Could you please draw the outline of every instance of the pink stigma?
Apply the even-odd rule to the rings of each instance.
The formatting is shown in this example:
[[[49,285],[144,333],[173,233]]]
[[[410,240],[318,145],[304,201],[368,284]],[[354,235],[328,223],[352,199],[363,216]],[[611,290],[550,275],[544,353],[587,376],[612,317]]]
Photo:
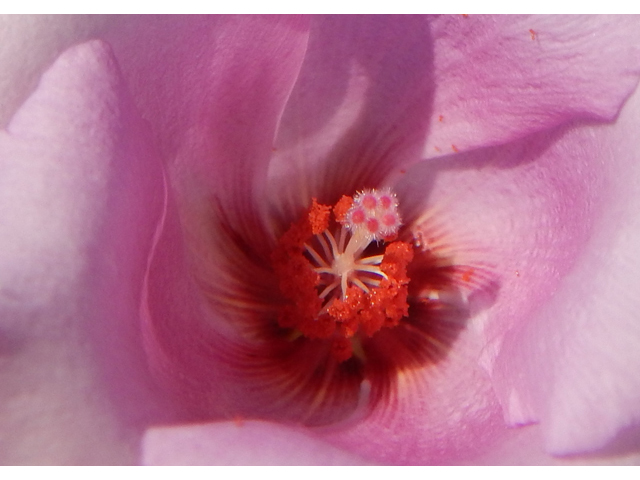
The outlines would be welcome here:
[[[401,220],[397,210],[398,203],[395,195],[388,187],[380,190],[373,189],[364,191],[357,194],[353,197],[353,203],[346,216],[345,226],[355,234],[363,235],[371,240],[380,240],[395,235],[398,231],[401,225]]]

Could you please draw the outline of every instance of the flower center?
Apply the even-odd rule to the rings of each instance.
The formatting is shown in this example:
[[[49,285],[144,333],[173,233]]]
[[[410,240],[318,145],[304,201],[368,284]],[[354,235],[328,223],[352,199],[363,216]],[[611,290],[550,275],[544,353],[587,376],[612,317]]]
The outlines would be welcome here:
[[[279,287],[285,301],[279,309],[278,323],[281,328],[291,329],[293,339],[301,335],[311,339],[323,339],[331,342],[331,353],[336,360],[343,361],[362,353],[360,338],[370,337],[383,328],[394,328],[408,313],[407,299],[409,279],[406,273],[407,267],[414,257],[411,244],[395,240],[401,224],[397,199],[389,189],[361,191],[352,198],[344,196],[332,207],[320,204],[314,198],[310,208],[280,239],[272,255],[272,262],[279,281]]]

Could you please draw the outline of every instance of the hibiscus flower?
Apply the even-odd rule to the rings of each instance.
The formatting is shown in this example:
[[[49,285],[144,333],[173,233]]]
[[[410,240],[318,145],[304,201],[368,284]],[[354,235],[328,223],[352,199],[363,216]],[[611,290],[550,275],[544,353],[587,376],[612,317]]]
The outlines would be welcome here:
[[[589,452],[608,446],[615,462],[637,451],[638,383],[627,374],[640,364],[632,344],[638,335],[629,280],[639,260],[633,247],[638,239],[635,152],[627,133],[639,115],[635,96],[618,112],[637,84],[639,51],[633,18],[455,17],[427,17],[125,19],[120,26],[106,20],[86,28],[65,18],[73,33],[34,51],[38,66],[71,41],[98,36],[109,42],[91,41],[65,51],[42,77],[34,93],[13,113],[31,85],[26,81],[12,89],[2,113],[11,118],[2,139],[4,243],[0,340],[5,391],[2,414],[4,462],[135,463],[141,447],[144,462],[462,463],[467,462],[552,462],[543,451],[558,455]],[[315,273],[313,288],[300,290],[318,303],[308,324],[291,289],[304,280],[285,258]],[[385,224],[386,213],[395,215],[389,230],[349,249],[360,234],[359,205]],[[372,309],[374,294],[401,311],[399,315]],[[337,253],[350,253],[347,277],[333,265]],[[21,63],[9,73],[26,80],[35,76]],[[331,309],[342,302],[358,313],[341,317]],[[308,227],[318,211],[330,213],[320,228]],[[411,255],[400,263],[389,251],[409,247]],[[368,315],[383,326],[372,332],[362,319]],[[296,228],[303,232],[298,243],[284,240]],[[313,323],[328,322],[330,331],[317,332]],[[47,33],[47,19],[29,19]],[[361,307],[348,303],[357,295],[365,299]],[[372,199],[386,210],[366,207]]]

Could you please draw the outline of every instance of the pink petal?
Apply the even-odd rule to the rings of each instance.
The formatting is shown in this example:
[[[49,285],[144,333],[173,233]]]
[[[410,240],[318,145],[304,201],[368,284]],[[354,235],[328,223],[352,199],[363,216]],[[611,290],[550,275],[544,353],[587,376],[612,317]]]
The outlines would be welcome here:
[[[390,464],[453,464],[481,455],[503,442],[507,430],[502,419],[499,405],[492,390],[489,378],[477,362],[481,345],[477,332],[470,328],[462,334],[446,358],[440,362],[418,371],[401,372],[397,393],[387,402],[382,403],[371,415],[363,418],[355,418],[353,422],[329,428],[320,434],[327,441],[377,463]]]
[[[343,16],[313,17],[308,51],[299,77],[286,108],[278,134],[276,151],[270,167],[270,197],[280,203],[279,207],[290,212],[308,203],[313,195],[325,202],[334,202],[343,194],[350,194],[359,188],[378,186],[394,167],[419,160],[427,132],[433,98],[434,79],[432,75],[433,50],[428,17],[380,16],[359,16]]]
[[[13,118],[6,132],[0,133],[1,167],[0,212],[4,232],[0,240],[0,352],[1,398],[2,463],[133,463],[142,429],[152,420],[169,419],[147,373],[138,328],[141,287],[153,235],[161,213],[164,192],[161,165],[151,146],[149,135],[128,96],[109,48],[103,43],[96,41],[75,47],[62,55],[43,77],[38,88]]]
[[[438,82],[434,100],[431,130],[425,152],[427,156],[508,142],[534,132],[559,125],[574,118],[608,120],[615,118],[622,102],[635,88],[640,67],[637,19],[631,16],[472,16],[441,16],[433,24],[435,78]]]
[[[117,28],[107,32],[105,38],[110,41],[136,99],[137,104],[156,132],[163,156],[169,163],[169,173],[179,201],[188,209],[197,210],[215,201],[220,203],[240,229],[248,233],[255,230],[256,212],[265,206],[263,195],[267,167],[279,121],[300,69],[307,47],[308,19],[300,16],[246,16],[181,16],[128,18]]]
[[[476,257],[491,266],[501,280],[498,296],[490,311],[479,316],[475,323],[490,343],[485,352],[487,359],[502,335],[516,324],[526,321],[553,293],[564,276],[569,272],[588,240],[594,227],[594,215],[597,211],[596,203],[604,188],[604,179],[582,149],[570,142],[562,143],[564,129],[535,135],[518,142],[423,162],[410,170],[396,187],[402,200],[412,212],[427,210],[457,242],[459,249],[470,250]]]
[[[640,116],[640,95],[635,93],[614,125],[571,130],[563,141],[567,148],[579,151],[585,167],[573,171],[573,175],[582,176],[580,171],[588,169],[598,175],[601,188],[590,194],[592,208],[588,238],[567,275],[540,304],[533,317],[517,326],[505,337],[494,372],[498,392],[511,422],[541,421],[547,449],[556,454],[577,453],[601,448],[618,435],[624,435],[638,450],[638,425],[640,421],[640,380],[635,373],[640,369],[640,357],[637,346],[640,342],[639,311],[636,276],[640,265],[640,204],[637,185],[640,180],[639,155],[636,147],[635,134]],[[556,162],[563,161],[561,152],[554,152]]]
[[[148,431],[143,444],[143,463],[149,465],[361,465],[367,462],[360,458],[329,445],[318,439],[309,430],[266,422],[246,421],[216,423],[154,428]]]
[[[256,221],[254,199],[260,197],[277,125],[306,49],[308,20],[297,16],[134,16],[100,16],[10,16],[0,20],[0,38],[3,48],[0,54],[0,90],[3,100],[0,110],[0,123],[8,120],[18,106],[34,88],[42,71],[69,45],[97,36],[111,43],[127,82],[133,92],[136,105],[151,123],[163,156],[175,169],[172,182],[177,188],[186,182],[192,195],[196,184],[208,192],[216,191],[218,198],[230,208],[235,206],[238,216]]]
[[[555,457],[550,455],[544,450],[541,427],[532,425],[525,428],[515,428],[508,431],[502,442],[480,455],[469,459],[465,459],[462,463],[468,465],[589,465],[638,465],[640,461],[640,452],[631,450],[628,445],[620,444],[606,451],[589,455],[584,455],[572,457]]]
[[[326,439],[367,457],[402,463],[451,462],[483,455],[506,438],[499,405],[492,391],[489,379],[477,363],[482,354],[489,366],[505,332],[520,320],[530,318],[542,302],[550,296],[586,244],[594,224],[592,200],[602,193],[604,186],[594,170],[575,148],[553,145],[564,133],[558,130],[553,136],[541,135],[505,147],[483,150],[446,162],[425,164],[407,174],[409,186],[399,188],[406,198],[428,198],[432,207],[443,211],[453,230],[466,235],[465,240],[487,253],[504,279],[500,295],[488,314],[478,314],[469,327],[469,331],[451,353],[451,359],[431,372],[423,372],[408,380],[408,400],[391,406],[363,422],[327,434]],[[225,390],[227,405],[217,396],[209,406],[212,415],[223,415],[242,402],[242,388],[227,379],[224,372],[214,368],[222,359],[225,344],[214,338],[199,339],[188,333],[202,328],[197,302],[187,288],[181,297],[175,294],[184,283],[176,272],[189,270],[175,252],[180,232],[176,229],[167,234],[172,240],[159,244],[158,258],[175,258],[176,265],[157,263],[151,277],[150,303],[157,330],[152,335],[162,348],[156,348],[158,370],[184,383],[175,389],[183,393],[185,403],[198,404],[188,392]],[[322,163],[325,156],[335,154],[329,148],[349,125],[361,126],[362,111],[367,112],[367,76],[356,72],[346,84],[347,108],[340,103],[344,98],[340,92],[335,94],[328,115],[317,102],[317,116],[285,118],[277,146],[282,150],[270,173],[276,187],[287,187],[277,179],[295,164],[298,178],[308,179],[304,174]],[[305,143],[318,147],[302,152],[305,164],[296,164],[295,119],[301,127],[317,119],[318,125],[309,127]],[[297,102],[307,101],[302,86],[313,82],[305,80],[304,71],[289,104],[293,110]],[[289,189],[294,205],[316,186]],[[551,115],[556,123],[575,117],[579,108]],[[177,307],[165,300],[167,291],[180,300]],[[338,168],[333,178],[351,177]],[[353,164],[356,169],[364,167],[357,154]],[[361,178],[373,178],[379,174],[366,172]],[[344,158],[344,151],[338,149],[335,158]],[[187,369],[192,378],[179,377]],[[309,49],[309,58],[313,59],[314,44]],[[616,107],[624,96],[618,91]],[[359,154],[367,149],[363,147],[350,153]],[[520,129],[514,137],[528,132]],[[416,143],[408,142],[406,152]],[[490,346],[482,352],[488,338]],[[565,161],[556,161],[559,153]],[[305,170],[307,161],[313,166]],[[347,144],[354,139],[347,135]]]
[[[570,346],[591,331],[581,326],[579,335],[556,314],[549,323],[560,331],[540,329],[533,323],[539,311],[554,296],[590,244],[605,218],[624,226],[637,207],[631,202],[624,211],[607,200],[617,191],[621,202],[628,200],[635,177],[626,177],[631,184],[624,190],[611,181],[617,175],[609,149],[620,150],[619,145],[629,145],[625,128],[610,126],[595,130],[585,127],[532,136],[520,142],[426,162],[411,168],[396,187],[401,203],[416,213],[425,209],[458,243],[457,251],[490,264],[501,282],[497,298],[471,298],[472,318],[445,361],[428,370],[407,375],[405,391],[400,391],[397,401],[354,426],[329,435],[327,439],[365,457],[403,463],[439,462],[450,463],[487,455],[506,440],[502,417],[489,377],[478,368],[481,364],[490,370],[506,333],[512,328],[517,340],[510,338],[496,375],[500,399],[515,424],[533,420],[531,396],[554,412],[553,397],[548,397],[544,385],[555,380],[554,362],[592,366],[576,348],[570,360],[556,350]],[[627,374],[636,367],[631,343],[639,341],[634,335],[634,309],[629,308],[619,327],[612,327],[612,318],[602,325],[619,341],[609,350],[620,355],[612,361],[582,347],[600,366],[597,377],[572,370],[573,376],[553,385],[560,391],[566,385],[575,390],[566,405],[575,405],[581,417],[568,414],[569,408],[555,412],[553,433],[586,438],[585,424],[593,429],[587,417],[600,428],[616,431],[633,420],[637,411],[637,382]],[[615,291],[624,291],[624,277],[610,283]],[[587,405],[599,406],[598,415],[584,416]],[[577,288],[576,300],[597,297]],[[585,385],[598,392],[597,402],[583,390]],[[632,162],[631,151],[621,157],[624,165]],[[587,338],[608,339],[595,328],[596,335]],[[624,232],[628,237],[636,226],[631,223]],[[611,316],[590,316],[595,323]],[[608,238],[612,229],[604,229],[600,236]],[[573,336],[568,343],[561,331]],[[365,444],[357,441],[360,437],[371,439]],[[582,271],[580,279],[590,278]],[[602,133],[610,130],[619,136]],[[592,380],[583,384],[580,378]],[[562,453],[554,447],[551,453]]]
[[[243,254],[248,245],[265,255],[257,270],[268,268],[269,241],[272,240],[264,226],[264,216],[257,215],[268,206],[263,197],[267,164],[270,157],[277,124],[298,74],[306,50],[306,21],[297,17],[227,17],[217,20],[216,29],[204,21],[191,26],[193,32],[185,37],[185,45],[171,47],[168,53],[160,49],[131,71],[139,73],[144,82],[134,76],[134,90],[157,80],[159,67],[163,69],[152,95],[140,95],[144,110],[151,113],[155,128],[171,135],[162,141],[165,154],[170,157],[169,173],[173,189],[169,192],[168,209],[148,277],[145,344],[155,374],[165,382],[182,406],[201,415],[204,410],[209,418],[243,409],[243,403],[255,404],[263,400],[247,394],[245,383],[229,372],[230,356],[237,354],[240,318],[229,313],[230,305],[256,300],[245,293],[260,281],[254,262],[248,262]],[[125,68],[134,68],[131,58],[124,57]],[[167,55],[177,61],[175,64],[166,60]],[[211,394],[224,390],[224,395]]]
[[[145,436],[142,449],[142,462],[147,465],[364,465],[371,461],[331,446],[317,438],[317,434],[307,429],[265,422],[239,420],[235,422],[227,422],[151,428]],[[478,454],[452,463],[468,465],[637,465],[640,460],[640,453],[620,452],[586,457],[566,458],[552,457],[543,450],[539,426],[525,428],[505,429],[500,437],[500,441]],[[391,457],[384,461],[379,458],[377,463],[403,463]],[[446,463],[441,457],[436,463]]]
[[[114,17],[104,16],[69,15],[2,15],[0,19],[0,66],[0,97],[3,101],[0,105],[0,125],[5,127],[19,107],[35,89],[43,71],[51,65],[61,52],[73,44],[93,37],[114,22]]]

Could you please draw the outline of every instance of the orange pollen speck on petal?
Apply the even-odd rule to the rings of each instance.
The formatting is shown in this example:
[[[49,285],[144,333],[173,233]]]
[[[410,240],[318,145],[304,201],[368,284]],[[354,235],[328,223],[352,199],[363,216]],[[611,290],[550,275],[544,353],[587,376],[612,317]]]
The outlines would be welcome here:
[[[354,198],[343,196],[333,208],[319,203],[314,199],[308,211],[282,235],[271,256],[272,264],[279,281],[279,288],[284,300],[279,310],[277,321],[279,327],[296,332],[307,338],[327,341],[333,358],[341,363],[353,356],[353,343],[364,337],[370,337],[383,328],[394,328],[408,313],[408,284],[407,267],[413,259],[413,246],[405,242],[395,241],[400,223],[395,195],[387,188],[381,191],[371,190],[360,193]],[[364,219],[358,217],[363,209]]]
[[[465,282],[469,282],[471,279],[474,273],[474,271],[473,269],[469,269],[462,274],[461,279]]]

